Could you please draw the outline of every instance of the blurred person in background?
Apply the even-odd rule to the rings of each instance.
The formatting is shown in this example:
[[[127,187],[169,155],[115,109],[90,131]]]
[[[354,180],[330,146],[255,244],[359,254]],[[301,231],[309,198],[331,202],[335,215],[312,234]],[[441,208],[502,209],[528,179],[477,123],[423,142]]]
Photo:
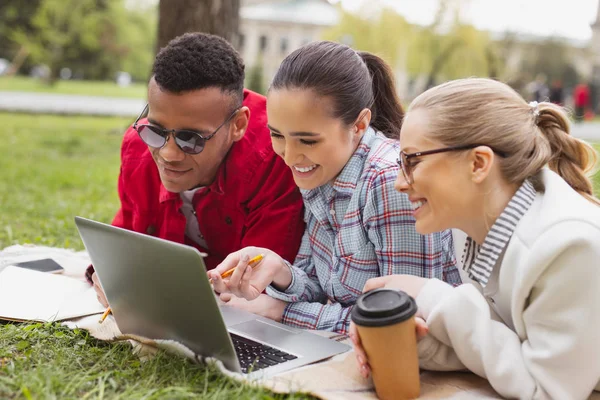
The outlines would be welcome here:
[[[550,89],[549,100],[550,102],[558,105],[561,106],[564,104],[564,92],[562,82],[562,81],[557,79],[555,80],[554,80]]]
[[[532,100],[538,102],[547,101],[549,96],[550,92],[547,85],[547,80],[546,75],[542,74],[538,74],[535,80],[529,84],[527,88],[531,94]]]
[[[575,110],[575,121],[579,122],[583,121],[587,107],[589,106],[590,98],[590,91],[588,85],[585,83],[580,83],[575,86],[573,93],[573,98]]]

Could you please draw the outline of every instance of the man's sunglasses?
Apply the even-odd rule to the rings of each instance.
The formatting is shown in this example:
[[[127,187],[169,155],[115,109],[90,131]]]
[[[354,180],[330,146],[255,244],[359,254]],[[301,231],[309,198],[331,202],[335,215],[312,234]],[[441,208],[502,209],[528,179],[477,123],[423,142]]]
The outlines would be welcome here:
[[[204,135],[198,132],[190,130],[178,130],[174,129],[170,130],[159,127],[155,125],[147,124],[138,124],[139,120],[147,113],[149,106],[147,104],[140,115],[137,118],[133,125],[134,128],[143,142],[151,147],[160,149],[166,144],[170,136],[173,135],[176,145],[184,152],[190,154],[198,154],[202,152],[207,141],[211,139],[220,129],[232,119],[239,110],[239,108],[233,111],[222,124],[217,127],[215,131],[208,135]]]
[[[506,153],[494,149],[489,146],[480,144],[473,144],[469,145],[456,146],[411,153],[407,153],[403,151],[400,152],[400,157],[396,160],[403,174],[405,180],[409,185],[413,185],[413,166],[410,160],[414,158],[435,154],[454,151],[460,151],[472,149],[481,146],[486,146],[491,148],[495,153],[504,158],[508,156]]]

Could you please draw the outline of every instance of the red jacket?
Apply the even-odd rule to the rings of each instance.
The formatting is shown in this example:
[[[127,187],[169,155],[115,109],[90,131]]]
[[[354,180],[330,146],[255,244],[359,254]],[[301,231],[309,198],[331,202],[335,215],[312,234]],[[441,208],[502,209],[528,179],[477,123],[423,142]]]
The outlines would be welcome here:
[[[257,246],[269,248],[291,262],[295,259],[304,230],[302,198],[290,171],[281,158],[274,153],[266,120],[266,100],[264,96],[245,90],[243,104],[249,107],[251,116],[244,138],[234,143],[217,173],[215,181],[209,186],[199,189],[193,199],[201,232],[206,240],[208,249],[204,249],[185,237],[186,216],[179,212],[182,202],[179,194],[167,191],[161,183],[158,170],[149,150],[131,126],[125,134],[121,151],[121,167],[118,185],[121,207],[113,221],[113,225],[176,242],[191,245],[210,255],[204,259],[208,269],[214,268],[229,254],[246,246]]]

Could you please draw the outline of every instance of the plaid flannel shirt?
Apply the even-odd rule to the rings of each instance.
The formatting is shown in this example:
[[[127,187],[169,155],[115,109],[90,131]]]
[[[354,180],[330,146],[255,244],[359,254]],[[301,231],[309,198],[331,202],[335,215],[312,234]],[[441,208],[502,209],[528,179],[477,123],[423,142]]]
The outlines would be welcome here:
[[[399,145],[397,141],[389,139],[369,128],[355,152],[334,182],[311,190],[302,190],[305,207],[306,230],[294,265],[288,264],[292,272],[292,282],[284,292],[272,286],[267,287],[267,293],[273,297],[289,302],[283,314],[283,323],[298,327],[347,333],[350,322],[350,311],[368,279],[391,274],[410,274],[430,278],[437,278],[455,285],[461,283],[455,260],[451,231],[420,236],[416,231],[412,208],[407,196],[395,191],[394,184],[399,171],[396,160],[399,152]]]

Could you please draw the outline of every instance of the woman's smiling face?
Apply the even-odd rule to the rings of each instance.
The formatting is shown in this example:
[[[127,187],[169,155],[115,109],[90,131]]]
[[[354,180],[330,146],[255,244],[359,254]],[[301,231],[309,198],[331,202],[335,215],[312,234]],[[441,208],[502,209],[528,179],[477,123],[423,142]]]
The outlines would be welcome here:
[[[274,151],[280,156],[291,169],[297,186],[303,189],[310,190],[326,184],[335,180],[353,154],[365,129],[359,129],[357,125],[347,126],[342,120],[331,116],[331,105],[329,99],[317,96],[311,89],[276,89],[269,92],[267,102],[268,125],[271,132],[272,142]]]
[[[462,221],[470,215],[469,210],[473,205],[473,199],[481,197],[477,194],[469,173],[469,159],[464,152],[448,152],[411,158],[409,168],[412,172],[412,184],[407,183],[401,171],[395,183],[396,190],[407,194],[413,206],[413,214],[416,220],[416,230],[422,234],[427,234],[461,226]],[[447,147],[441,143],[428,139],[428,111],[420,109],[406,114],[401,131],[400,142],[402,150],[407,153],[412,153]]]

